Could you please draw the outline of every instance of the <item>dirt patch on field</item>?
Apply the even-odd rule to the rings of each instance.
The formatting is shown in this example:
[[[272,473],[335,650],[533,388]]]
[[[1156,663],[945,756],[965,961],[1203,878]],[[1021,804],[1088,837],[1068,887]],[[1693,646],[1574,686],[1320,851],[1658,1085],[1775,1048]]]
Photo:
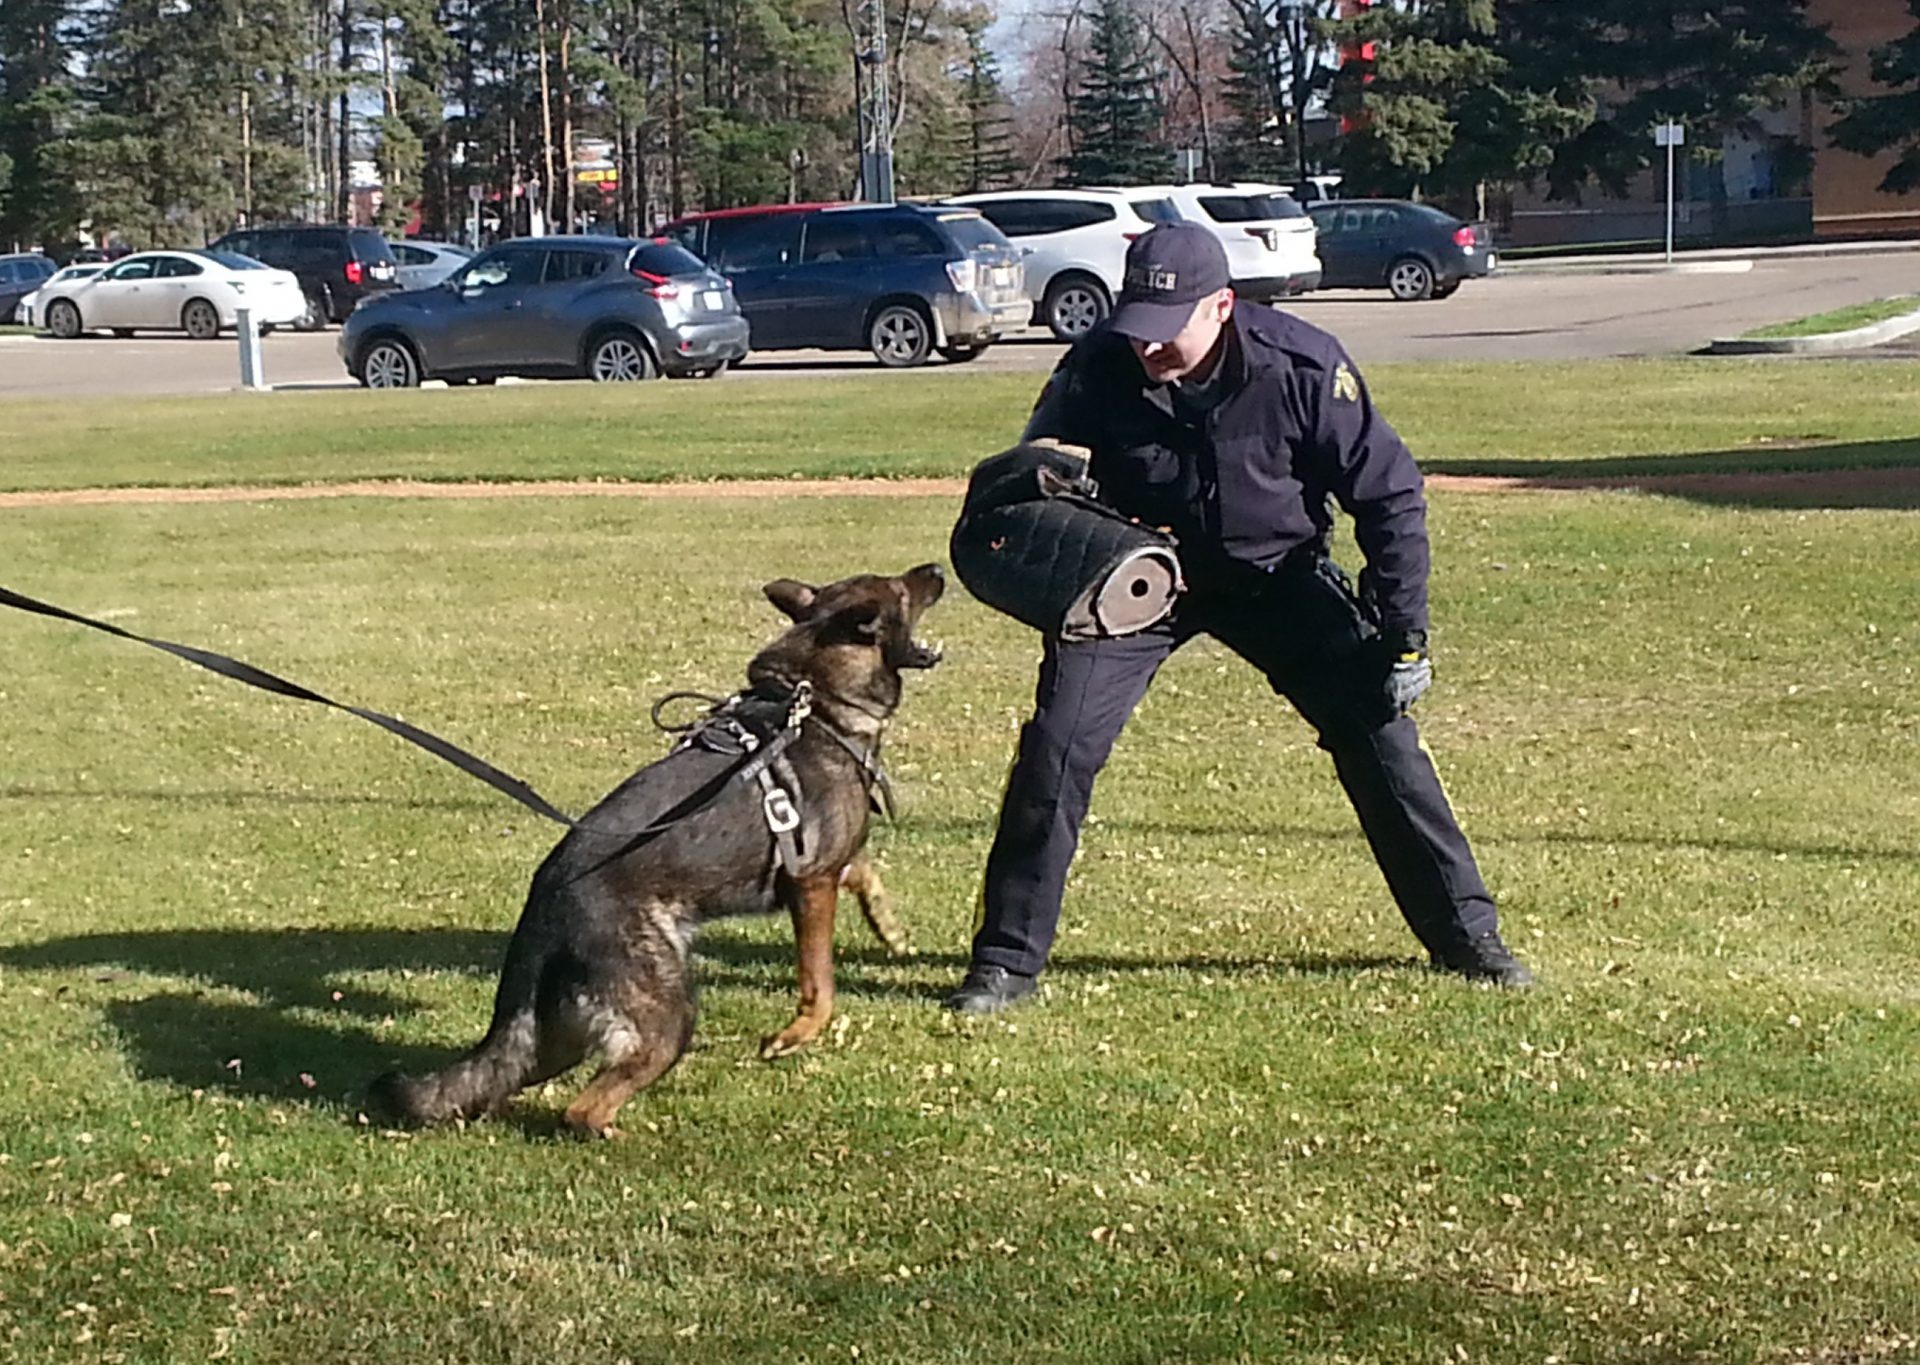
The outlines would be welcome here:
[[[0,509],[67,506],[217,503],[308,500],[363,497],[458,500],[559,497],[627,497],[656,499],[808,497],[959,497],[966,487],[963,480],[936,478],[826,480],[802,479],[656,483],[608,481],[449,482],[375,480],[283,486],[147,487],[0,492]],[[1920,506],[1920,467],[1769,473],[1709,473],[1595,477],[1428,475],[1433,489],[1484,492],[1640,491],[1709,501],[1777,505],[1862,506]]]

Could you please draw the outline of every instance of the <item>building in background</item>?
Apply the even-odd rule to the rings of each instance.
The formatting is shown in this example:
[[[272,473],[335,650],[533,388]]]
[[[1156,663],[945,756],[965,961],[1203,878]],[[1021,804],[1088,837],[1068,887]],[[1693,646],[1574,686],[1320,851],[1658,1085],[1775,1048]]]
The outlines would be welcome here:
[[[1812,169],[1813,231],[1820,236],[1850,236],[1920,233],[1920,196],[1886,194],[1878,186],[1896,157],[1891,153],[1869,159],[1831,147],[1823,133],[1836,115],[1824,102],[1816,107],[1815,121],[1818,132]],[[1844,71],[1840,82],[1845,93],[1856,96],[1888,92],[1870,79],[1870,52],[1910,32],[1915,18],[1904,0],[1811,0],[1809,8],[1815,22],[1826,24],[1843,54]]]

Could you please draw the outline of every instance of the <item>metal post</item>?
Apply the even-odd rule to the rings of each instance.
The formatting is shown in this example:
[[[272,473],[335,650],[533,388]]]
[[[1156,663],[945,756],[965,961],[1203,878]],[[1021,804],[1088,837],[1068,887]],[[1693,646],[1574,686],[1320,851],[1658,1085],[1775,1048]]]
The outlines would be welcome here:
[[[261,353],[261,341],[259,329],[250,308],[242,306],[236,310],[236,334],[239,342],[241,383],[243,387],[252,390],[264,390],[269,387],[265,381]]]
[[[1675,146],[1671,136],[1667,143],[1667,190],[1665,259],[1667,264],[1672,264],[1674,252],[1675,210]]]

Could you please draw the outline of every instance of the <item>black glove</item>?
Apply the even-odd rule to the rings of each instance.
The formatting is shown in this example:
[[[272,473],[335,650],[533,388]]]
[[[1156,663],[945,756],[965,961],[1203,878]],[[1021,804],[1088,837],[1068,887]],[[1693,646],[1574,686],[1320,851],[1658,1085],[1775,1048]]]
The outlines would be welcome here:
[[[1386,631],[1377,642],[1384,668],[1382,687],[1385,701],[1394,720],[1404,716],[1432,684],[1432,665],[1428,654],[1426,632],[1418,630]]]

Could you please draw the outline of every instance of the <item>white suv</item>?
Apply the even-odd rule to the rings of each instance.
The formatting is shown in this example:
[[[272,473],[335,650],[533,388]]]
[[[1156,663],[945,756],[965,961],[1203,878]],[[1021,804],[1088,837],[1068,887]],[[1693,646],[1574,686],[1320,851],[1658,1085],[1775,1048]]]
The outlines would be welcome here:
[[[1313,290],[1319,285],[1323,267],[1317,253],[1317,227],[1284,186],[1247,182],[1227,184],[1194,184],[1126,189],[1123,193],[1131,200],[1143,200],[1155,208],[1170,201],[1181,217],[1208,227],[1221,241],[1227,253],[1233,286],[1239,296],[1265,302]]]
[[[1124,278],[1124,258],[1129,243],[1157,222],[1179,219],[1182,215],[1162,192],[1108,189],[1035,189],[999,191],[956,196],[948,202],[974,207],[1020,248],[1024,260],[1028,293],[1035,306],[1034,322],[1047,327],[1057,339],[1072,342],[1106,318]]]

